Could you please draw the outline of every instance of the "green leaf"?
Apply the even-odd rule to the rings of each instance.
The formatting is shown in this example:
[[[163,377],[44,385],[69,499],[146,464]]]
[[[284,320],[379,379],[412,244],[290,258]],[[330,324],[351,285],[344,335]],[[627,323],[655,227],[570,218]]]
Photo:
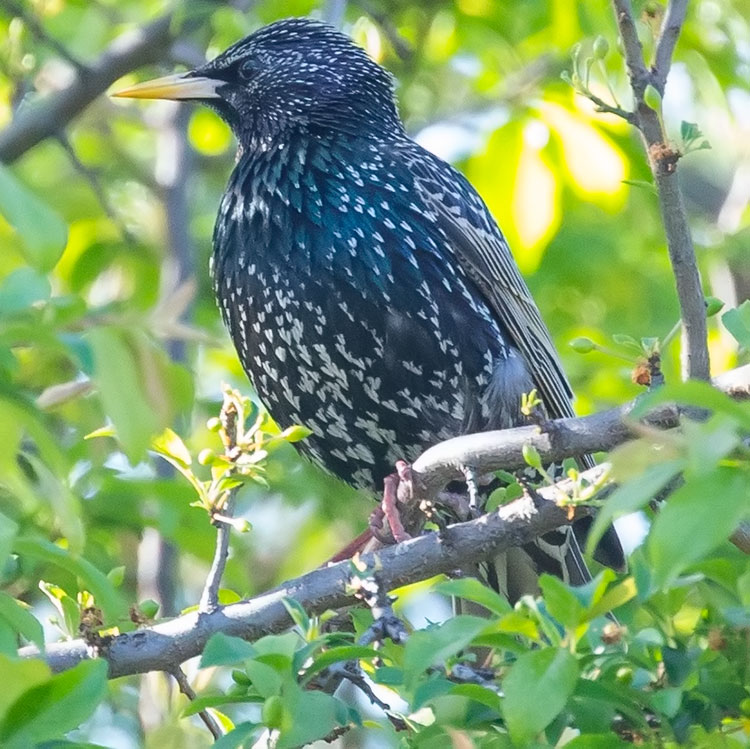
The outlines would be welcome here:
[[[633,419],[643,418],[653,407],[665,403],[676,403],[714,411],[728,416],[745,429],[750,430],[750,410],[745,403],[737,402],[708,383],[696,380],[690,380],[680,383],[671,383],[639,397],[630,415]]]
[[[525,443],[522,448],[522,452],[524,460],[529,466],[538,470],[542,469],[542,463],[540,455],[537,449],[531,443]]]
[[[86,337],[92,348],[94,356],[94,373],[105,412],[111,418],[124,451],[131,461],[136,462],[142,459],[150,445],[152,436],[159,430],[159,415],[146,398],[143,387],[143,379],[133,348],[128,345],[123,334],[115,329],[98,327],[89,330]]]
[[[671,460],[666,462],[650,466],[644,473],[624,483],[613,492],[597,514],[587,539],[587,553],[592,554],[603,535],[615,519],[619,518],[645,507],[653,497],[659,493],[679,472],[683,466],[683,460]]]
[[[7,167],[0,165],[0,213],[17,232],[22,241],[28,263],[39,271],[48,271],[54,267],[64,250],[67,236],[67,226],[59,215],[18,180]]]
[[[577,736],[565,744],[566,749],[609,749],[628,748],[633,745],[620,739],[611,733],[606,734],[589,734]]]
[[[124,601],[104,574],[86,559],[75,555],[68,551],[44,539],[25,537],[19,537],[14,541],[13,548],[19,555],[32,557],[56,565],[82,580],[85,588],[89,590],[94,596],[97,604],[104,612],[108,620],[112,621],[125,611]]]
[[[237,749],[240,747],[257,732],[264,727],[260,724],[249,722],[237,724],[234,729],[220,738],[212,745],[212,749]]]
[[[181,712],[181,717],[188,717],[196,714],[208,708],[213,708],[220,705],[229,704],[246,704],[263,702],[263,698],[245,694],[226,694],[221,693],[217,694],[202,695],[188,702]]]
[[[652,85],[648,84],[644,92],[643,99],[646,104],[657,112],[660,112],[662,107],[662,97],[658,90]]]
[[[487,620],[477,617],[461,615],[448,620],[439,625],[413,633],[407,642],[404,655],[404,670],[407,685],[413,685],[420,675],[429,667],[443,662],[469,645],[480,632],[488,626]]]
[[[45,276],[29,267],[21,267],[8,274],[0,283],[0,316],[5,318],[16,313],[27,311],[33,304],[42,301],[46,301],[50,298],[51,290],[49,279]]]
[[[282,602],[293,621],[300,629],[303,633],[307,632],[310,627],[310,619],[301,604],[292,598],[284,597]]]
[[[5,714],[8,708],[22,693],[35,686],[48,680],[51,675],[49,667],[42,661],[38,659],[17,660],[0,654],[0,672],[3,676],[3,687],[0,691],[0,722]]]
[[[18,531],[18,524],[5,514],[0,513],[0,570],[5,563],[12,550],[14,540]]]
[[[6,749],[24,749],[46,740],[57,738],[76,727],[90,716],[106,694],[108,665],[103,659],[80,662],[76,667],[52,677],[48,681],[32,687],[22,694],[10,707],[0,725],[0,739]]]
[[[539,583],[547,610],[556,620],[566,627],[575,628],[583,621],[585,614],[585,609],[577,598],[563,581],[548,574],[539,577]]]
[[[312,434],[312,430],[302,425],[294,425],[285,429],[278,437],[287,442],[294,443],[305,439]]]
[[[648,695],[649,703],[655,711],[669,718],[673,718],[679,711],[682,701],[682,689],[675,687],[671,687],[658,690]]]
[[[315,657],[313,662],[306,670],[304,674],[305,681],[315,674],[335,663],[351,660],[382,658],[382,652],[369,647],[357,645],[346,645],[328,649]]]
[[[722,300],[714,296],[709,296],[705,298],[706,310],[706,316],[710,318],[714,316],[720,312],[723,308],[725,306]]]
[[[322,738],[332,731],[339,724],[338,717],[340,703],[334,698],[321,692],[303,691],[295,687],[290,694],[285,695],[285,706],[292,715],[305,718],[294,720],[291,726],[282,730],[276,745],[277,749],[290,749],[308,744]]]
[[[116,566],[109,570],[107,574],[107,578],[114,588],[119,588],[123,584],[126,572],[126,568],[123,564],[119,566]]]
[[[249,659],[245,664],[245,670],[255,689],[262,697],[266,698],[279,693],[281,687],[284,682],[284,677],[277,668],[262,660],[258,659]],[[289,661],[288,675],[291,676],[291,662]]]
[[[721,319],[726,328],[742,347],[750,349],[750,300],[744,302],[736,308],[730,309],[723,314]]]
[[[504,615],[513,609],[506,599],[495,591],[483,584],[477,578],[467,577],[457,579],[442,581],[434,586],[435,592],[445,595],[472,601],[482,606],[492,613]]]
[[[175,433],[172,429],[167,428],[158,436],[153,439],[151,445],[154,450],[159,453],[168,456],[179,463],[184,467],[190,466],[192,461],[190,453],[180,436]]]
[[[742,471],[728,467],[720,467],[713,471],[691,478],[673,494],[655,520],[647,541],[647,551],[655,586],[667,586],[690,564],[702,558],[727,538],[750,509],[750,495],[747,475]]]
[[[495,691],[486,687],[476,684],[467,684],[456,684],[450,690],[450,694],[464,696],[488,707],[500,715],[502,714],[501,699]]]
[[[72,637],[76,636],[80,622],[80,608],[77,602],[67,594],[65,590],[51,583],[40,581],[38,586],[49,599],[59,614],[58,626],[66,633]]]
[[[204,668],[212,666],[223,666],[232,665],[257,655],[257,650],[252,644],[240,638],[218,632],[212,635],[206,644],[200,662],[200,667]]]
[[[521,656],[510,669],[503,682],[505,697],[503,701],[503,712],[508,729],[515,742],[522,744],[530,741],[555,719],[562,710],[576,686],[579,675],[579,667],[576,659],[568,650],[549,647],[542,650],[528,652]]]
[[[703,135],[699,127],[696,123],[686,122],[688,121],[682,121],[680,127],[681,138],[687,143],[700,137]]]
[[[637,593],[635,581],[633,577],[628,577],[623,581],[609,589],[596,604],[594,604],[588,613],[588,618],[592,619],[613,611],[633,598]]]
[[[0,617],[4,618],[11,627],[29,641],[33,643],[42,651],[44,650],[44,634],[42,625],[30,611],[23,607],[21,603],[6,593],[0,590]]]

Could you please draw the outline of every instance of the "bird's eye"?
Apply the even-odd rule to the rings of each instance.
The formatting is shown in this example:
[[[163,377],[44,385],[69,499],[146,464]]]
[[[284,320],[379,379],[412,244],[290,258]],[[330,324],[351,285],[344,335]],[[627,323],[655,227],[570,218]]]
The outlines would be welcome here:
[[[258,67],[256,59],[245,59],[239,66],[239,73],[240,77],[246,80],[249,80],[254,77],[257,72]]]

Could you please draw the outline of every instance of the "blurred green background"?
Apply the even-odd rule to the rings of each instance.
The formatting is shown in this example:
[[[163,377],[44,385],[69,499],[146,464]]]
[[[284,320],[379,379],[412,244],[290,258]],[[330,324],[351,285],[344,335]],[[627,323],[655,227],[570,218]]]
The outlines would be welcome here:
[[[224,330],[211,294],[208,267],[214,218],[236,151],[228,128],[208,110],[166,102],[143,103],[99,97],[59,132],[0,169],[0,452],[0,506],[8,536],[25,539],[27,553],[5,566],[3,585],[12,596],[38,605],[40,580],[53,581],[74,596],[81,557],[105,573],[124,565],[124,580],[115,594],[126,601],[155,598],[167,615],[196,602],[213,552],[214,533],[184,480],[146,452],[151,436],[171,425],[194,451],[218,445],[205,420],[218,413],[223,381],[251,392]],[[576,354],[567,344],[580,335],[617,349],[612,335],[664,336],[679,318],[656,198],[640,142],[630,127],[595,108],[561,79],[577,42],[586,56],[598,34],[608,39],[611,53],[591,70],[590,88],[604,99],[630,105],[609,3],[566,0],[340,1],[285,0],[166,3],[150,0],[0,0],[0,130],[71,82],[79,65],[93,65],[113,41],[173,10],[169,38],[152,56],[157,61],[126,74],[116,86],[195,66],[261,25],[285,16],[311,14],[340,25],[396,76],[400,111],[412,137],[465,172],[495,213],[558,345],[583,413],[626,401],[637,393],[627,362],[600,353]],[[664,101],[665,127],[679,145],[681,121],[697,122],[712,148],[687,155],[679,167],[706,291],[734,306],[750,292],[748,201],[750,190],[750,1],[702,0],[691,3]],[[275,451],[268,467],[269,488],[249,487],[240,493],[237,512],[252,521],[253,532],[235,537],[224,586],[244,597],[319,565],[364,528],[372,502],[299,460],[290,445]],[[716,374],[738,363],[737,344],[715,317],[709,322],[712,366]],[[646,52],[661,18],[659,3],[635,2]],[[121,439],[83,439],[111,420]],[[667,380],[679,377],[676,344],[664,358]]]

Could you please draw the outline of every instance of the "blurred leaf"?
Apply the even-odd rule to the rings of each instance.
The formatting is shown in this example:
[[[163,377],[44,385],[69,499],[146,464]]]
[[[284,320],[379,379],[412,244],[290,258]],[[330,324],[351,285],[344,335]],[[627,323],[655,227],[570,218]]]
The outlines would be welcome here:
[[[20,660],[0,654],[0,672],[3,676],[3,687],[0,691],[0,723],[4,718],[8,708],[23,692],[48,680],[51,675],[49,667],[41,659],[24,659]]]
[[[197,714],[205,709],[227,704],[245,704],[262,702],[262,698],[244,694],[239,694],[233,695],[220,693],[215,695],[202,695],[188,702],[182,710],[181,715],[185,717]]]
[[[604,615],[613,611],[635,597],[637,591],[634,578],[628,577],[620,583],[610,588],[606,592],[592,608],[588,613],[588,617],[593,619],[598,616]]]
[[[257,654],[255,647],[250,643],[237,637],[231,636],[218,632],[210,637],[203,651],[200,663],[201,668],[223,665],[233,665]]]
[[[232,142],[232,135],[228,126],[213,112],[207,109],[198,109],[192,113],[189,125],[188,133],[191,144],[199,153],[211,156],[215,156],[225,152]]]
[[[585,610],[578,599],[562,580],[544,573],[539,579],[539,583],[547,609],[552,616],[565,627],[573,628],[577,627],[584,617]]]
[[[21,267],[8,274],[0,283],[0,319],[17,313],[26,311],[38,302],[46,301],[50,298],[51,288],[48,278],[29,267]]]
[[[95,364],[95,377],[105,412],[112,420],[118,436],[128,457],[135,463],[144,456],[152,438],[159,428],[159,417],[144,393],[142,375],[133,351],[120,331],[112,328],[93,328],[86,335],[93,349]]]
[[[647,543],[648,558],[651,562],[654,585],[663,587],[674,581],[687,565],[702,558],[720,543],[725,542],[740,521],[750,510],[750,495],[748,491],[748,478],[745,473],[733,468],[723,467],[690,479],[672,495],[654,521]]]
[[[43,272],[48,271],[54,266],[65,248],[67,228],[61,217],[47,205],[39,199],[18,180],[7,167],[0,165],[0,213],[16,230],[21,238],[26,251],[26,256],[30,265]]]
[[[355,645],[348,645],[331,648],[315,656],[313,662],[305,671],[304,678],[307,679],[333,664],[348,660],[371,659],[382,657],[382,653],[370,647]]]
[[[721,318],[724,325],[741,346],[750,349],[750,300],[747,300],[737,307],[726,311]]]
[[[287,728],[282,729],[277,744],[277,749],[290,749],[310,743],[327,735],[338,725],[338,703],[335,698],[321,692],[304,691],[297,688],[292,690],[290,694],[286,695],[285,705],[292,715],[305,716],[305,720],[296,720]]]
[[[407,685],[414,684],[417,679],[428,667],[442,662],[467,647],[478,634],[489,625],[487,620],[471,616],[459,615],[431,628],[414,632],[408,640],[405,648],[403,664]]]
[[[107,693],[107,663],[103,660],[92,660],[83,662],[69,670],[54,676],[44,683],[33,686],[15,700],[0,723],[0,738],[7,749],[26,749],[48,739],[53,739],[76,727],[90,716]]]
[[[192,459],[189,451],[180,436],[175,433],[172,429],[167,428],[158,436],[153,439],[151,444],[154,450],[173,459],[186,467],[191,465]]]
[[[18,601],[6,593],[0,590],[0,617],[4,618],[11,627],[30,642],[36,645],[40,651],[44,651],[44,633],[42,625],[34,615]]]
[[[435,592],[472,601],[479,604],[492,613],[502,615],[512,610],[506,598],[482,583],[478,579],[470,577],[442,581],[434,586]]]
[[[587,538],[587,553],[592,554],[603,535],[615,519],[619,518],[645,507],[681,470],[684,462],[680,459],[665,462],[647,467],[644,473],[627,481],[616,489],[609,497],[597,514]]]
[[[295,600],[286,596],[281,600],[287,611],[294,622],[301,630],[303,633],[307,632],[310,627],[310,619],[302,606]]]
[[[71,638],[77,635],[81,617],[81,610],[76,600],[69,596],[65,590],[49,582],[39,581],[39,587],[53,605],[60,616],[56,624]]]
[[[212,745],[214,749],[237,749],[242,746],[246,746],[245,742],[261,729],[262,725],[250,722],[245,722],[237,724],[233,730],[221,737]]]
[[[18,531],[18,524],[13,520],[0,512],[0,570],[5,562],[12,550],[13,545],[13,541]]]
[[[79,578],[84,582],[86,588],[92,592],[95,597],[97,605],[104,611],[108,620],[112,621],[124,611],[124,604],[122,599],[105,575],[86,559],[75,555],[46,540],[26,536],[17,538],[13,545],[14,551],[20,555],[35,558],[56,565]]]
[[[714,411],[725,414],[745,429],[750,430],[750,410],[747,403],[739,402],[713,387],[709,383],[696,380],[689,380],[681,383],[671,383],[645,394],[639,398],[630,414],[631,418],[638,419],[643,418],[654,406],[665,403],[676,403]]]
[[[289,674],[282,675],[277,668],[259,659],[251,658],[245,664],[245,670],[252,683],[255,690],[264,698],[278,694],[285,680],[284,676],[286,676],[288,682],[291,678],[291,659],[288,659],[288,663],[282,665],[289,665]]]
[[[632,744],[624,741],[610,733],[602,735],[594,735],[590,734],[577,736],[565,744],[567,749],[614,749],[631,747]]]
[[[503,714],[513,741],[523,744],[531,740],[555,719],[563,708],[576,686],[579,675],[578,662],[570,652],[564,649],[549,647],[545,649],[522,654],[511,667],[503,681],[505,696],[503,703]]]

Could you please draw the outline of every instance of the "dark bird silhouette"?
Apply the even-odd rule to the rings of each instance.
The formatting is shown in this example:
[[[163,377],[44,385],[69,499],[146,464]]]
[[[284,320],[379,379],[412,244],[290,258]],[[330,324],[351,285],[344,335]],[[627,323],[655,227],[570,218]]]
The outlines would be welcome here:
[[[392,77],[345,35],[322,23],[295,17],[262,28],[195,71],[146,83],[119,93],[124,96],[199,100],[216,110],[231,127],[239,142],[239,156],[221,203],[214,233],[213,278],[220,309],[244,368],[274,419],[283,425],[303,423],[314,432],[300,447],[309,457],[350,484],[376,491],[398,459],[413,460],[431,444],[464,433],[523,424],[521,396],[536,387],[550,418],[573,416],[570,388],[551,338],[498,226],[474,188],[459,172],[408,138],[395,106]],[[585,581],[588,575],[573,533],[561,528],[527,549],[537,569],[551,571],[576,584]],[[623,556],[615,535],[611,532],[600,547],[605,561],[618,566]]]

